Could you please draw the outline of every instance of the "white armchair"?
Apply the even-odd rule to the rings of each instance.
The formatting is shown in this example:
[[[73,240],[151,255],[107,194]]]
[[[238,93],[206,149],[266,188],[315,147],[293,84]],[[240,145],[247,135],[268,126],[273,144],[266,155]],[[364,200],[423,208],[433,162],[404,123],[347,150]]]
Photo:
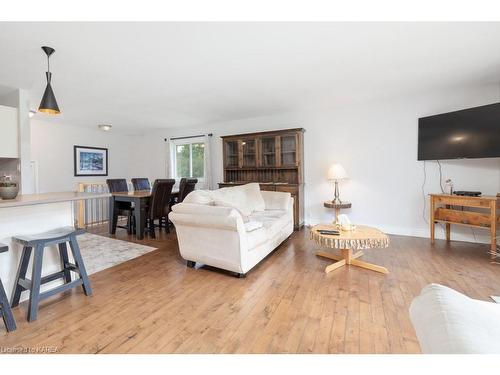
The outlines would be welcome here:
[[[175,225],[181,256],[188,261],[188,265],[193,265],[197,262],[234,272],[240,276],[244,275],[264,258],[290,235],[293,231],[293,201],[289,193],[260,191],[257,184],[249,184],[242,187],[234,187],[211,191],[195,191],[189,194],[182,203],[173,206],[169,218]],[[256,195],[260,203],[252,206],[251,202],[255,199]],[[240,206],[247,197],[245,207]],[[251,215],[242,215],[243,210]],[[230,206],[233,198],[235,207]]]

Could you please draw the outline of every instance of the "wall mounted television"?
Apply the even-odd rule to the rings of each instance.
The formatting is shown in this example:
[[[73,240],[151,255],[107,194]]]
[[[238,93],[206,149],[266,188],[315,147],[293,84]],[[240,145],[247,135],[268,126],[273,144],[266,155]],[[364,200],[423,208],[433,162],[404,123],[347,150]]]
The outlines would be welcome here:
[[[500,157],[500,103],[497,103],[478,107],[425,117],[419,118],[418,125],[418,160],[430,160],[472,158],[485,158]]]

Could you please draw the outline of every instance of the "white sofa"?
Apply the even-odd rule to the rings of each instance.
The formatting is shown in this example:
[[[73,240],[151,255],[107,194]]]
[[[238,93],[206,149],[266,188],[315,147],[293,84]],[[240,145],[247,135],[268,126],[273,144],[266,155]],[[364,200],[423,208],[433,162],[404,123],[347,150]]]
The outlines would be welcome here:
[[[423,353],[430,354],[440,354],[493,353],[500,354],[500,304],[472,299],[450,288],[437,284],[430,284],[423,289],[420,295],[413,300],[410,307],[410,316],[418,338]]]
[[[195,190],[186,197],[183,202],[173,206],[169,218],[175,225],[181,256],[188,261],[188,265],[192,266],[197,262],[233,272],[242,277],[293,233],[293,200],[290,193],[266,191],[260,191],[259,184],[252,183],[245,185],[214,190]]]

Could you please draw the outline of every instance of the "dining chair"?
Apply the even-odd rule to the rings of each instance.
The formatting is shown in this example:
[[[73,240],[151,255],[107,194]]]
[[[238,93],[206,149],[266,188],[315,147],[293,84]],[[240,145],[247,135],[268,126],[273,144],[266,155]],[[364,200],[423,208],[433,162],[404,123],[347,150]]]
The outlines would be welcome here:
[[[169,206],[173,187],[175,183],[175,179],[156,179],[153,185],[150,202],[147,211],[147,222],[148,220],[147,230],[150,234],[152,238],[155,238],[155,228],[158,227],[161,229],[161,223],[168,216],[170,205]],[[165,228],[168,234],[169,232],[169,228],[167,224]],[[159,225],[155,225],[155,220],[159,220]]]
[[[132,178],[131,181],[135,190],[151,190],[151,186],[148,178]]]
[[[118,215],[127,217],[127,226],[116,226],[120,228],[126,229],[128,234],[132,234],[133,230],[134,209],[131,202],[117,202]],[[106,182],[108,189],[110,193],[128,192],[128,185],[126,179],[107,179]]]
[[[185,178],[181,178],[179,185],[179,191],[177,197],[173,197],[170,199],[169,210],[170,212],[172,206],[183,201],[186,196],[195,189],[195,186],[199,179]],[[160,220],[160,227],[163,223],[168,233],[168,228],[171,223],[166,216],[165,220]]]
[[[195,186],[198,181],[198,179],[188,178],[181,178],[179,185],[179,193],[178,198],[176,203],[181,203],[187,195],[195,189]]]

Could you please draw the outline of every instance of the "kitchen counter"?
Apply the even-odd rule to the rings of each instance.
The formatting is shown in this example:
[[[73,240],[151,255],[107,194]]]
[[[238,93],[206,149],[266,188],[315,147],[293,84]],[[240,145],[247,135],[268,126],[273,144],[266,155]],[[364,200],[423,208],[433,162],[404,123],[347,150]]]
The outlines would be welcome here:
[[[29,194],[27,195],[18,195],[15,199],[5,200],[0,199],[0,208],[16,207],[52,203],[69,202],[74,201],[108,197],[112,196],[108,193],[98,193],[76,192],[59,192],[57,193]]]

